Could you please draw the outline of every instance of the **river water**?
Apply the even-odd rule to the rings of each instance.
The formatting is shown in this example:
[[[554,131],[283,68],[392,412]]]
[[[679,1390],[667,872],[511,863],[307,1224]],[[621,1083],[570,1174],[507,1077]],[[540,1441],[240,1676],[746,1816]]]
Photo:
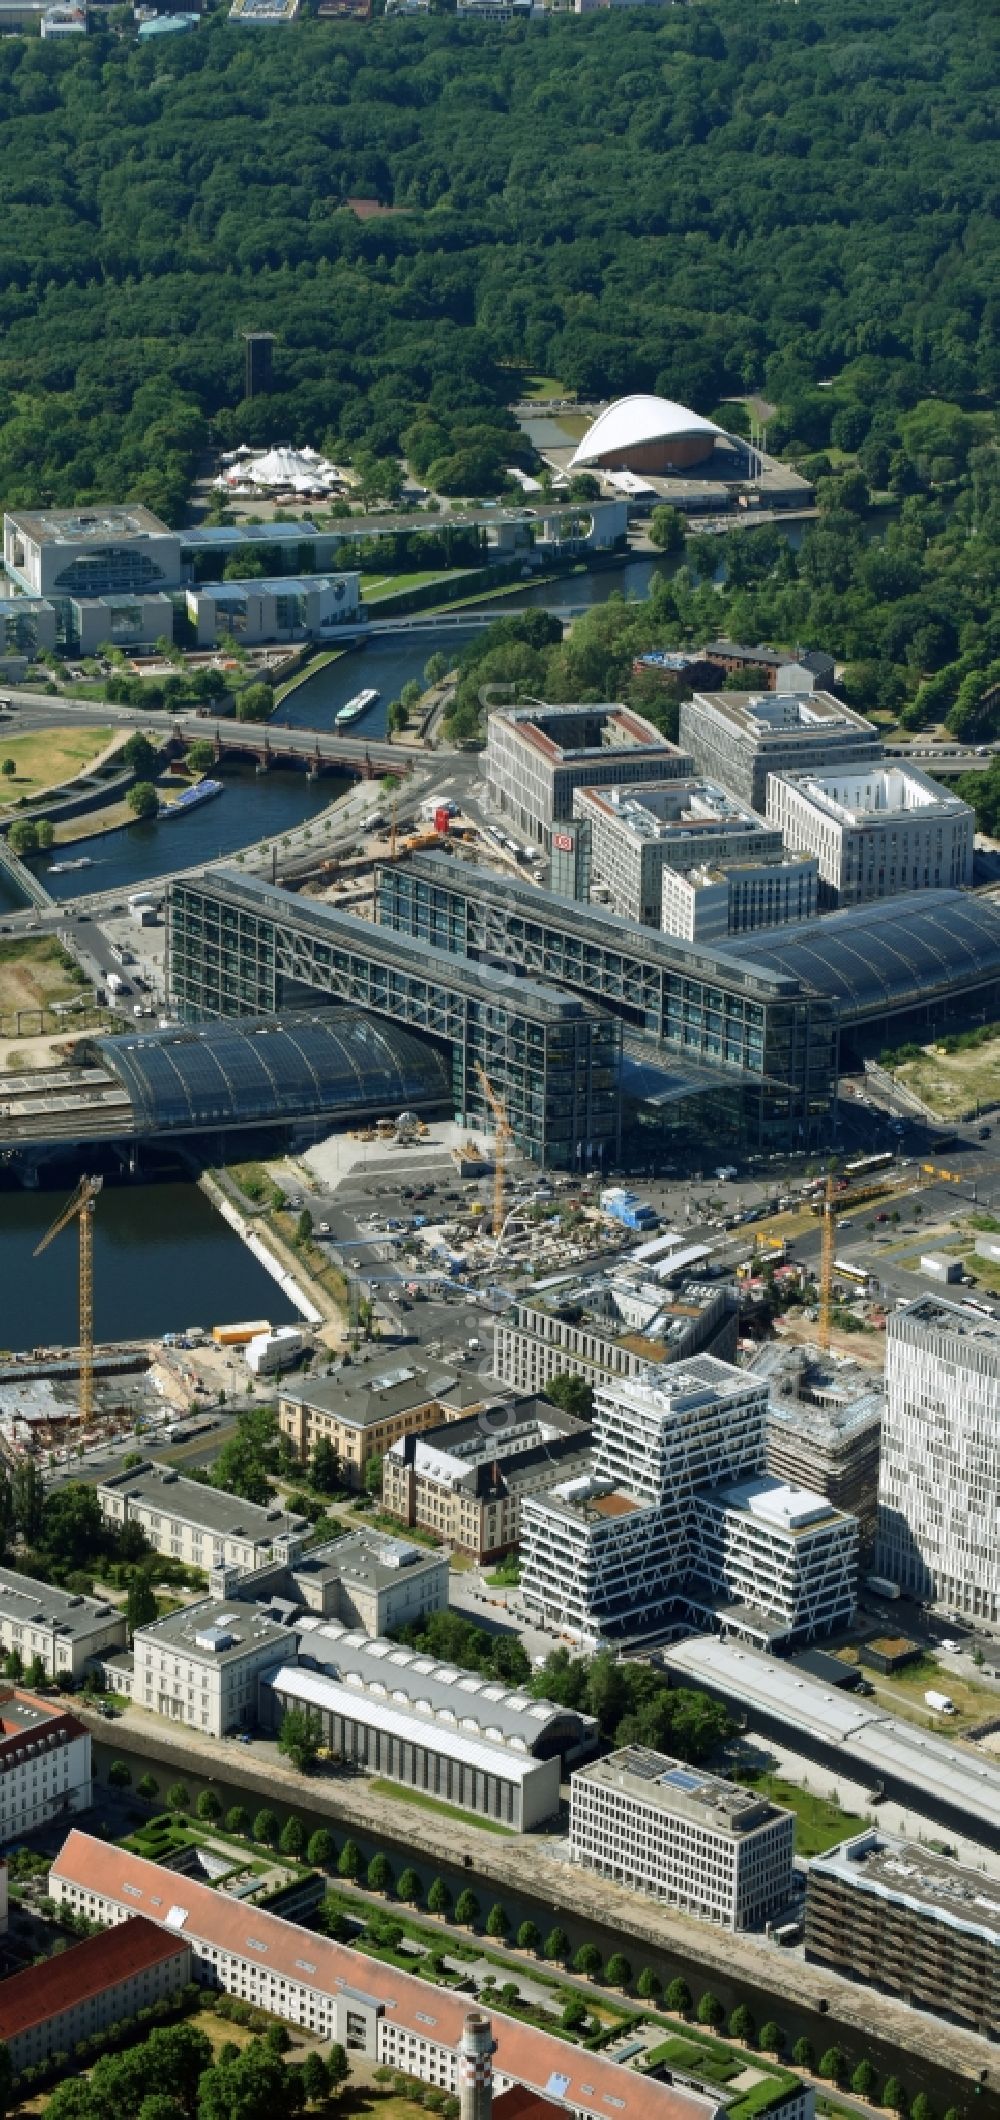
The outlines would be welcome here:
[[[95,1338],[100,1341],[161,1335],[165,1331],[244,1318],[268,1318],[273,1324],[297,1322],[298,1315],[284,1294],[192,1182],[104,1185],[94,1216],[94,1276]],[[37,1192],[0,1192],[0,1345],[8,1349],[76,1343],[78,1336],[78,1250],[75,1229],[66,1230],[37,1261],[31,1253],[58,1212],[62,1194],[42,1188]]]
[[[329,773],[312,782],[304,769],[275,770],[259,775],[252,764],[225,763],[215,775],[224,782],[224,794],[177,820],[133,824],[56,853],[55,860],[87,854],[90,866],[54,874],[45,859],[33,863],[54,897],[63,902],[82,894],[119,888],[125,891],[182,867],[212,861],[264,837],[283,833],[326,808],[349,785],[348,778]]]
[[[409,680],[422,681],[427,660],[438,651],[453,653],[480,629],[449,624],[438,629],[424,628],[376,638],[308,677],[280,707],[273,720],[293,726],[330,730],[337,710],[362,688],[375,687],[381,696],[351,728],[350,733],[375,740],[385,735],[387,706]],[[494,611],[497,618],[516,611],[541,607],[568,610],[603,602],[615,594],[646,597],[654,573],[670,573],[678,562],[644,558],[616,567],[511,589],[510,598],[488,600],[480,609]]]

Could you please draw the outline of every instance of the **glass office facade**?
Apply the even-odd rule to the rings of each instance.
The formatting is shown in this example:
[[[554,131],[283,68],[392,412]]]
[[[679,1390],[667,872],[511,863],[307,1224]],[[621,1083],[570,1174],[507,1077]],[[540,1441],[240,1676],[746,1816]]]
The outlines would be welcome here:
[[[168,992],[183,1019],[259,1015],[314,1006],[319,999],[351,1004],[423,1034],[447,1052],[456,1117],[492,1129],[492,1117],[479,1069],[503,1103],[518,1145],[537,1162],[565,1169],[613,1162],[619,1152],[621,1026],[618,1019],[581,998],[379,929],[332,906],[300,899],[282,889],[222,872],[172,883],[167,904]]]

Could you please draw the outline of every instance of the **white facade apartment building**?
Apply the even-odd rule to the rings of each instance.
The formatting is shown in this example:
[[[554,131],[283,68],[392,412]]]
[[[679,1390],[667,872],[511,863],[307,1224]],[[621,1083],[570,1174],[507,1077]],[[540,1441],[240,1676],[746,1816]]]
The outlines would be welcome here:
[[[734,1931],[757,1927],[790,1901],[793,1883],[794,1817],[753,1792],[641,1746],[631,1746],[576,1772],[571,1779],[570,1850],[573,1861],[689,1914]]]
[[[731,936],[812,919],[818,911],[818,863],[814,857],[786,856],[770,861],[747,860],[697,867],[682,873],[665,867],[662,886],[662,930],[667,933],[695,943],[721,943]]]
[[[170,1614],[135,1633],[133,1645],[134,1668],[130,1679],[127,1669],[113,1671],[117,1689],[129,1691],[136,1705],[217,1738],[256,1721],[259,1674],[284,1662],[296,1637],[258,1609],[233,1601],[211,1600]]]
[[[926,1295],[889,1317],[886,1336],[885,1392],[879,1487],[879,1570],[914,1595],[942,1600],[973,1617],[1000,1622],[1000,1543],[996,1534],[1000,1509],[1000,1315]]]
[[[91,1734],[75,1716],[60,1709],[57,1704],[15,1687],[0,1687],[0,1844],[6,1844],[49,1823],[52,1819],[89,1809],[92,1798]]]
[[[641,1377],[596,1384],[594,1416],[595,1452],[591,1476],[555,1487],[545,1496],[526,1497],[522,1506],[521,1593],[524,1604],[546,1620],[592,1643],[631,1632],[667,1615],[683,1596],[694,1558],[694,1516],[699,1491],[763,1469],[767,1388],[762,1382],[710,1356],[700,1355],[675,1368],[651,1368]]]
[[[825,1497],[765,1475],[702,1496],[695,1521],[701,1554],[696,1572],[723,1588],[735,1607],[749,1607],[764,1620],[756,1635],[765,1648],[773,1632],[805,1642],[849,1624],[856,1607],[858,1582],[859,1530],[857,1519],[836,1509]],[[740,1626],[745,1638],[755,1639],[753,1620]]]
[[[787,847],[816,857],[824,900],[827,905],[852,905],[916,889],[968,886],[972,879],[975,820],[971,807],[913,766],[895,763],[888,765],[851,766],[818,773],[776,774],[768,782],[767,816],[780,829]]]
[[[585,863],[591,897],[602,897],[620,916],[657,928],[661,927],[665,872],[732,861],[780,859],[783,849],[780,831],[714,783],[692,779],[607,788],[585,787],[575,790],[572,812],[587,840]]]
[[[226,1564],[248,1572],[275,1558],[290,1559],[300,1552],[309,1530],[308,1520],[277,1507],[263,1506],[179,1475],[172,1467],[148,1461],[116,1475],[99,1485],[97,1492],[103,1517],[113,1527],[137,1522],[153,1550],[207,1571]]]
[[[124,1645],[126,1633],[125,1613],[107,1602],[53,1586],[9,1569],[0,1568],[0,1654],[5,1656],[18,1651],[26,1668],[39,1656],[47,1676],[79,1678],[107,1652]]]
[[[139,1912],[190,1945],[195,1978],[204,1986],[236,1995],[314,2034],[320,2041],[337,2040],[347,2049],[452,2093],[458,2088],[458,2055],[468,2008],[465,2000],[255,1906],[248,1906],[193,1879],[174,1876],[152,1862],[74,1830],[55,1861],[48,1880],[51,1898],[92,1919],[112,1926]],[[558,2096],[575,2120],[676,2120],[722,2120],[719,2102],[678,2085],[660,2083],[530,2025],[489,2012],[494,2040],[493,2077],[497,2091],[517,2082],[542,2093],[559,2081]],[[782,2109],[782,2120],[811,2120],[811,2093],[803,2103]]]

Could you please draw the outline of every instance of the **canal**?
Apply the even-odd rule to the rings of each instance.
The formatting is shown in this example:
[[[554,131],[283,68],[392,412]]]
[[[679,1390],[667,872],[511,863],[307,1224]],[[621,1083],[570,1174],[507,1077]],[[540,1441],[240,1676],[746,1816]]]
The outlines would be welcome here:
[[[296,1322],[298,1316],[281,1289],[212,1207],[194,1182],[105,1183],[94,1217],[95,1340],[103,1341],[161,1336],[164,1331],[247,1318],[267,1318],[274,1324]],[[75,1228],[62,1234],[38,1260],[31,1255],[61,1206],[62,1193],[44,1188],[37,1191],[0,1191],[0,1343],[6,1350],[72,1344],[78,1341],[78,1254]]]
[[[366,1864],[375,1853],[385,1851],[396,1876],[407,1866],[415,1868],[426,1891],[435,1876],[443,1877],[456,1899],[461,1890],[476,1883],[484,1914],[494,1900],[503,1903],[514,1931],[525,1918],[534,1920],[544,1936],[556,1922],[566,1929],[573,1953],[584,1942],[596,1943],[605,1961],[615,1952],[625,1950],[636,1974],[647,1964],[658,1974],[664,1989],[674,1977],[683,1978],[696,1998],[709,1988],[728,2012],[746,2001],[759,2023],[774,2017],[786,2034],[786,2053],[800,2036],[810,2039],[818,2056],[834,2042],[845,2048],[851,2069],[864,2057],[872,2059],[881,2078],[897,2073],[912,2095],[923,2089],[941,2112],[954,2104],[963,2115],[980,2107],[971,2084],[879,2038],[874,2028],[863,2037],[834,2022],[829,2014],[790,2001],[783,1976],[782,1954],[775,1950],[773,1982],[756,1985],[735,1973],[730,1980],[698,1959],[694,1942],[697,1924],[691,1922],[691,1952],[664,1951],[624,1931],[582,1917],[570,1907],[500,1883],[440,1854],[428,1859],[408,1840],[402,1820],[397,1838],[380,1827],[376,1836],[351,1815],[357,1806],[363,1819],[364,1775],[335,1774],[324,1782],[302,1783],[302,1801],[289,1805],[280,1786],[269,1777],[265,1752],[221,1744],[218,1774],[200,1775],[194,1758],[182,1762],[167,1750],[158,1758],[155,1726],[143,1731],[141,1745],[131,1750],[127,1732],[93,1740],[95,1803],[101,1807],[103,1829],[115,1838],[150,1816],[152,1808],[106,1786],[111,1761],[124,1761],[134,1784],[151,1771],[159,1785],[155,1808],[163,1809],[169,1787],[182,1783],[193,1808],[204,1789],[211,1787],[225,1809],[242,1804],[252,1815],[263,1805],[275,1812],[282,1824],[294,1814],[310,1834],[318,1827],[332,1828],[337,1854],[349,1837],[359,1844]],[[448,1819],[440,1817],[440,1848],[448,1846]],[[367,1894],[359,1893],[359,1913],[364,1915]],[[637,1920],[642,1918],[643,1901],[637,1900]],[[345,1890],[344,1881],[334,1876],[336,1889]]]

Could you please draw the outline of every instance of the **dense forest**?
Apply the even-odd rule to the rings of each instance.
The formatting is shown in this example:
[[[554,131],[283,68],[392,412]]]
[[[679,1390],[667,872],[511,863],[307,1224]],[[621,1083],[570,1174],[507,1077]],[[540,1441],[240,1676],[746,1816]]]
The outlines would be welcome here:
[[[513,452],[510,407],[530,371],[591,396],[652,387],[709,411],[727,394],[759,388],[778,406],[771,445],[897,452],[904,424],[931,398],[947,399],[960,426],[923,450],[932,465],[968,455],[1000,390],[1000,168],[994,98],[1000,18],[978,0],[710,1],[492,28],[443,14],[354,26],[300,19],[290,30],[246,32],[216,13],[193,34],[136,45],[132,29],[64,42],[6,38],[0,46],[0,493],[7,504],[137,496],[178,520],[205,440],[311,443],[326,450],[387,455],[403,444],[415,464],[449,466],[451,487],[487,490]],[[250,326],[278,333],[274,394],[243,402],[240,331]],[[395,211],[360,221],[344,202],[361,195]]]

